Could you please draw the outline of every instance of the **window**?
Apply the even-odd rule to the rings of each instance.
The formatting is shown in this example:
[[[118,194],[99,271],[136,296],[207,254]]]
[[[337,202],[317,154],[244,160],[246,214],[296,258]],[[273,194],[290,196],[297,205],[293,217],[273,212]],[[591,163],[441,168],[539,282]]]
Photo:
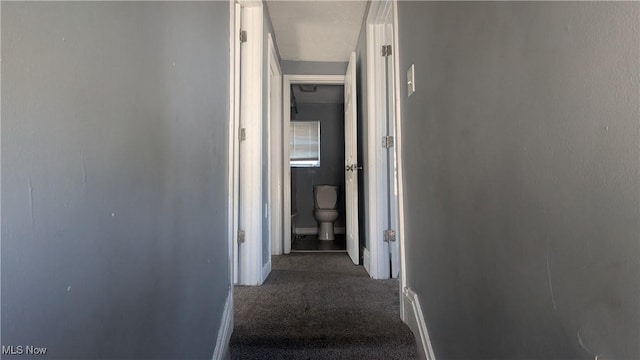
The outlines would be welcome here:
[[[320,167],[320,121],[292,121],[290,124],[290,167]]]

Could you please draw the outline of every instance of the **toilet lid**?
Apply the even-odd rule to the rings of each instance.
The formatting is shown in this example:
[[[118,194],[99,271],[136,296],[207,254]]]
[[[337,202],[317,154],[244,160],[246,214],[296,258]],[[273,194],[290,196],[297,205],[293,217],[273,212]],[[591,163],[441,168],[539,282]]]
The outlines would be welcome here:
[[[322,186],[315,186],[316,205],[320,209],[334,209],[337,201],[337,186],[324,185]]]

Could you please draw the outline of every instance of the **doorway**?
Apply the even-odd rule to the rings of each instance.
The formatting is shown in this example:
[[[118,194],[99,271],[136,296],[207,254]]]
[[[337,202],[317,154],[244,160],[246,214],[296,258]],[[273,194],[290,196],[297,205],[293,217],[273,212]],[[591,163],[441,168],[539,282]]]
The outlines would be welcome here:
[[[357,172],[359,167],[354,159],[357,159],[357,142],[355,98],[355,54],[352,54],[350,64],[347,71],[347,75],[284,75],[283,80],[283,106],[284,120],[283,135],[284,153],[283,159],[288,164],[291,158],[291,151],[289,147],[291,140],[292,118],[292,109],[295,115],[295,108],[291,107],[292,91],[292,86],[321,86],[326,85],[343,86],[344,100],[344,132],[345,136],[344,145],[344,160],[339,171],[344,172],[345,218],[345,246],[353,263],[360,264],[358,227],[357,188]],[[301,227],[296,228],[297,218],[300,209],[292,209],[292,195],[299,193],[297,188],[293,190],[292,185],[298,185],[298,178],[291,178],[298,175],[295,168],[284,166],[284,236],[284,254],[292,252],[293,234],[299,235]],[[306,196],[313,200],[313,193]]]
[[[298,84],[293,83],[291,87],[290,159],[288,164],[291,168],[292,252],[323,251],[346,251],[345,230],[346,217],[344,184],[345,178],[344,86],[340,85]],[[330,204],[322,204],[328,209],[317,213],[316,209],[321,208],[315,197],[326,193],[317,189],[325,189]],[[323,214],[336,219],[324,225],[329,229],[329,234],[321,232],[321,218]]]
[[[290,254],[295,235],[304,235],[304,228],[292,221],[292,173],[291,168],[285,165],[289,159],[290,122],[285,120],[280,127],[260,118],[263,105],[259,93],[262,88],[262,45],[251,40],[262,38],[261,3],[240,2],[249,14],[240,21],[251,35],[248,42],[241,41],[242,53],[240,85],[245,101],[230,135],[234,147],[231,164],[240,164],[230,178],[230,203],[237,206],[232,213],[235,218],[231,219],[235,266],[233,272],[238,284],[261,284],[269,272],[271,254]],[[387,80],[387,90],[392,86],[396,92],[387,91],[381,96],[370,91],[381,87],[369,86],[365,97],[368,103],[369,116],[363,124],[367,128],[364,164],[357,163],[357,143],[353,142],[354,150],[349,158],[346,152],[349,142],[345,142],[345,186],[343,191],[345,212],[344,231],[338,222],[337,233],[345,232],[347,249],[354,264],[363,264],[372,277],[380,279],[399,276],[401,252],[402,228],[402,208],[399,204],[402,188],[398,143],[400,139],[398,110],[393,103],[399,97],[396,55],[393,51],[393,57],[387,58],[383,73]],[[355,54],[351,54],[347,75],[282,75],[282,118],[291,119],[291,85],[345,85],[345,113],[352,119],[356,118],[355,105],[357,101],[355,91],[346,91],[347,83],[355,84]],[[379,43],[395,44],[393,1],[372,3],[366,25],[367,33],[367,66],[374,59],[380,59]],[[362,219],[366,219],[367,243],[361,260],[358,226],[357,185],[361,166],[366,165],[365,181],[369,190],[364,195],[368,199]],[[380,150],[380,136],[389,136],[396,145],[388,150]],[[380,74],[376,65],[367,67],[367,82],[371,85],[377,84],[377,80],[371,80],[371,73]],[[374,105],[389,101],[382,120],[375,115],[383,113]],[[345,127],[345,135],[358,136],[354,120],[353,127]],[[272,84],[263,84],[270,88],[281,82],[277,77],[265,76]],[[271,108],[265,112],[274,118],[279,117]],[[244,140],[261,138],[263,143]],[[270,65],[266,70],[271,75],[275,73]],[[268,167],[260,162],[265,159],[269,161]],[[269,174],[260,172],[260,168],[268,169]],[[353,105],[347,112],[347,102]],[[270,97],[265,108],[273,102]],[[251,10],[255,10],[255,16],[251,16]],[[278,64],[277,56],[272,63]],[[307,197],[314,199],[310,192]]]

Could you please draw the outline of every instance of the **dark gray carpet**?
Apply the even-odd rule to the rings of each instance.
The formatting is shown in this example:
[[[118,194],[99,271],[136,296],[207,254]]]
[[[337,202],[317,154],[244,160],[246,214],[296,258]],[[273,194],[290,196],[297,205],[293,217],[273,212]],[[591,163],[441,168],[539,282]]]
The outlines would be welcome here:
[[[399,318],[398,280],[371,280],[362,266],[353,265],[346,253],[296,253],[288,255],[273,257],[272,273],[261,287],[236,287],[234,295],[234,330],[230,344],[231,359],[416,359],[416,344],[412,334]]]
[[[335,240],[319,240],[317,235],[299,235],[295,236],[292,242],[292,251],[346,251],[346,240],[344,235],[335,234]]]

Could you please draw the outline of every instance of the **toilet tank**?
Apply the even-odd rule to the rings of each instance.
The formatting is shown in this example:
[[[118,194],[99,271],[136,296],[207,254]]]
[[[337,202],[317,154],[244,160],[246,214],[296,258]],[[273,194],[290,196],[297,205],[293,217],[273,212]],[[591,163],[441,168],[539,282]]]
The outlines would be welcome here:
[[[337,204],[338,190],[338,186],[330,185],[314,185],[314,191],[315,209],[335,209]]]

